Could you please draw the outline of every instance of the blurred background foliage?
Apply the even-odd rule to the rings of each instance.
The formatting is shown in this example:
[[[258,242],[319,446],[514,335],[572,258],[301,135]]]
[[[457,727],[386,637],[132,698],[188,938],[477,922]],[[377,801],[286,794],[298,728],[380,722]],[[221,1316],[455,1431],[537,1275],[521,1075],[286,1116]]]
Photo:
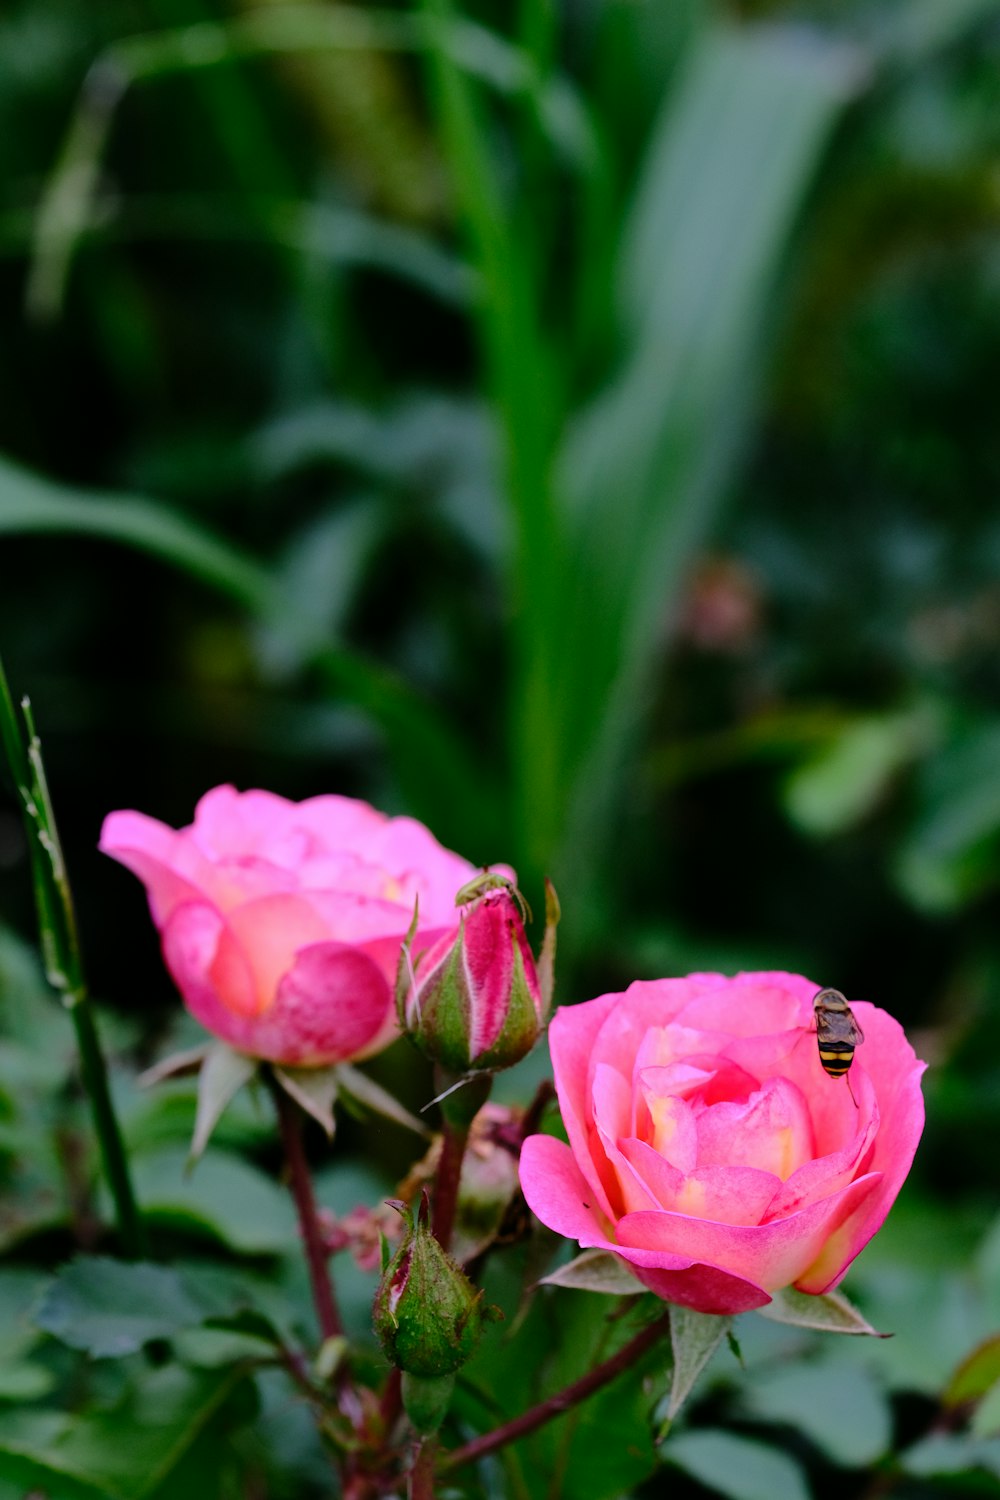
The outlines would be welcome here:
[[[474,861],[510,860],[536,904],[547,872],[563,899],[561,998],[577,1000],[642,977],[706,967],[792,967],[895,1012],[932,1062],[928,1135],[898,1221],[853,1275],[875,1321],[898,1329],[919,1310],[926,1331],[869,1356],[886,1422],[861,1453],[837,1453],[853,1417],[799,1437],[779,1455],[816,1494],[873,1493],[893,1440],[920,1435],[956,1361],[999,1323],[995,1142],[1000,1126],[1000,508],[1000,241],[1000,4],[995,0],[489,0],[376,6],[261,0],[10,0],[0,9],[0,636],[14,690],[32,693],[81,916],[92,987],[116,1009],[124,1043],[148,1047],[172,1004],[139,892],[95,853],[101,817],[123,805],[183,824],[201,791],[222,780],[300,797],[335,790],[415,814]],[[20,1186],[6,1238],[24,1264],[88,1240],[72,1131],[61,1114],[42,1153],[30,1149],[60,1087],[29,1062],[43,1042],[22,1017],[41,1003],[19,938],[31,933],[30,882],[13,798],[0,805],[0,976],[6,1019],[3,1149]],[[801,1423],[802,1391],[721,1386],[703,1418],[772,1438]],[[183,1097],[128,1115],[151,1165],[143,1199],[159,1202],[188,1119]],[[764,1467],[755,1490],[724,1487],[756,1469],[747,1451],[720,1467],[694,1429],[685,1439],[697,1493],[798,1493]],[[288,1247],[254,1241],[260,1173],[221,1228],[203,1178],[195,1221],[234,1252],[265,1256]],[[965,1484],[952,1449],[885,1480],[907,1495]],[[822,1409],[850,1377],[837,1356],[808,1404]],[[268,1154],[257,1125],[234,1120],[231,1144]]]

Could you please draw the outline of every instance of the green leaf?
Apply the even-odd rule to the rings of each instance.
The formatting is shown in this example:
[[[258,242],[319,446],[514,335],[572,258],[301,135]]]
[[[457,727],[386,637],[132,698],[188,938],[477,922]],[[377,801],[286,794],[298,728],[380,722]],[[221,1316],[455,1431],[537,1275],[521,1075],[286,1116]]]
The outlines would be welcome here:
[[[235,1250],[249,1254],[283,1253],[296,1245],[295,1213],[286,1193],[274,1181],[235,1155],[215,1149],[204,1157],[196,1173],[186,1173],[187,1156],[183,1150],[170,1148],[133,1157],[137,1194],[147,1217],[201,1229]]]
[[[41,1474],[62,1475],[91,1487],[108,1500],[142,1500],[164,1481],[245,1377],[241,1366],[222,1372],[194,1373],[172,1366],[148,1372],[115,1408],[86,1417],[39,1409],[0,1413],[0,1454],[29,1460]]]
[[[680,1468],[704,1485],[731,1500],[774,1500],[778,1495],[783,1500],[810,1500],[810,1494],[800,1467],[787,1455],[770,1446],[723,1431],[700,1429],[686,1432],[668,1439],[661,1449],[664,1460]]]
[[[920,1478],[963,1474],[980,1469],[1000,1479],[1000,1438],[984,1438],[965,1435],[933,1433],[900,1454],[900,1463],[906,1473]]]
[[[57,1383],[57,1376],[47,1366],[29,1361],[24,1361],[17,1363],[0,1365],[0,1399],[19,1402],[33,1402],[48,1394]]]
[[[267,613],[275,602],[271,582],[264,568],[167,507],[146,498],[122,493],[92,492],[56,484],[0,456],[0,534],[66,533],[97,536],[130,546],[178,566],[258,613]]]
[[[981,1438],[994,1438],[1000,1436],[1000,1378],[982,1397],[972,1416],[970,1430],[974,1436]]]
[[[558,566],[546,557],[547,612],[532,632],[539,658],[524,744],[525,816],[545,861],[559,847],[554,877],[566,901],[575,900],[613,826],[623,761],[634,748],[647,681],[691,559],[710,533],[752,426],[783,263],[799,210],[837,117],[859,80],[856,55],[781,28],[707,26],[656,124],[625,228],[618,272],[619,338],[625,355],[617,375],[571,429],[557,469],[567,532]]]
[[[276,1081],[300,1107],[320,1124],[329,1139],[333,1139],[335,1132],[335,1121],[333,1112],[339,1089],[338,1067],[314,1068],[291,1068],[274,1066],[273,1074]]]
[[[933,912],[951,911],[996,883],[996,848],[1000,833],[1000,780],[995,773],[1000,756],[1000,720],[986,719],[958,726],[952,740],[928,761],[918,782],[918,812],[911,831],[898,847],[894,875],[904,894],[921,909]]]
[[[866,1302],[879,1322],[893,1330],[893,1337],[879,1348],[879,1370],[892,1390],[918,1391],[936,1400],[957,1366],[988,1324],[983,1297],[969,1277],[942,1263],[929,1268],[912,1266],[899,1255],[891,1261],[858,1266],[852,1274],[864,1286]]]
[[[235,1050],[224,1043],[217,1041],[211,1045],[201,1066],[198,1078],[197,1110],[190,1154],[191,1162],[197,1161],[202,1155],[214,1128],[225,1109],[237,1092],[256,1074],[258,1066],[257,1060]]]
[[[924,715],[891,714],[860,717],[842,728],[818,754],[792,773],[785,783],[783,797],[788,816],[804,831],[819,838],[846,831],[865,818],[876,806],[899,771],[925,748],[929,726]]]
[[[829,1332],[885,1338],[890,1335],[878,1333],[839,1291],[816,1295],[805,1294],[791,1287],[773,1293],[771,1303],[757,1310],[758,1315],[777,1322]]]
[[[722,1341],[730,1331],[731,1322],[729,1318],[699,1313],[689,1309],[671,1306],[670,1330],[674,1361],[670,1395],[667,1411],[668,1420],[673,1421],[693,1389],[698,1379]]]
[[[73,1348],[84,1350],[95,1358],[121,1357],[136,1352],[147,1343],[201,1323],[206,1310],[190,1292],[179,1274],[170,1268],[147,1263],[123,1262],[105,1257],[79,1257],[62,1270],[47,1289],[36,1314],[37,1325]]]
[[[616,1255],[597,1249],[584,1250],[572,1260],[540,1280],[539,1285],[551,1285],[613,1295],[636,1295],[646,1290]]]
[[[756,1371],[753,1380],[746,1382],[741,1394],[741,1401],[753,1415],[767,1422],[784,1423],[803,1433],[836,1464],[866,1468],[876,1463],[892,1446],[892,1424],[887,1398],[867,1369],[844,1357],[835,1361],[815,1364],[796,1363],[793,1367]]]
[[[941,1396],[942,1404],[947,1408],[954,1408],[979,1399],[1000,1379],[1000,1334],[995,1334],[978,1345],[961,1363],[953,1373]]]

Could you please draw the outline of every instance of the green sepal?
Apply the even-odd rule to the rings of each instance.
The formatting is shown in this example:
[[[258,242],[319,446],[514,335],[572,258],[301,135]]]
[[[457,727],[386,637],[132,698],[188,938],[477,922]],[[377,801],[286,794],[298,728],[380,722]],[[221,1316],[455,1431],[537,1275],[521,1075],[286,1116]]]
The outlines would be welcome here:
[[[259,1065],[258,1060],[237,1051],[220,1040],[211,1045],[204,1058],[199,1073],[195,1124],[188,1161],[189,1169],[201,1157],[215,1127],[227,1107],[238,1091],[256,1075]]]
[[[455,1384],[455,1373],[434,1377],[422,1377],[404,1371],[401,1383],[401,1395],[404,1409],[415,1431],[422,1437],[430,1436],[439,1429],[449,1408]]]
[[[557,929],[561,916],[561,908],[555,888],[550,880],[546,876],[545,883],[545,903],[546,925],[541,949],[536,967],[540,986],[542,1015],[543,1020],[547,1019],[551,1011],[555,982],[555,966],[557,939]]]
[[[321,1125],[329,1141],[333,1139],[336,1127],[333,1111],[337,1100],[340,1082],[337,1064],[316,1068],[296,1068],[274,1064],[272,1068],[274,1079],[279,1085],[301,1108]]]

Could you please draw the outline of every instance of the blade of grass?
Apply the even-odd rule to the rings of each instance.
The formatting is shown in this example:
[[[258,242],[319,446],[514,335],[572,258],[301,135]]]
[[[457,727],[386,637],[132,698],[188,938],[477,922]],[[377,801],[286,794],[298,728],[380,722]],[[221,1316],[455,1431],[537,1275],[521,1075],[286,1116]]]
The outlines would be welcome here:
[[[540,80],[530,58],[500,37],[471,22],[455,19],[444,38],[421,16],[388,10],[290,5],[276,10],[263,8],[226,22],[202,21],[184,27],[119,39],[96,60],[87,76],[58,159],[39,203],[25,299],[30,313],[41,319],[53,318],[61,306],[73,256],[92,218],[100,168],[120,100],[128,89],[141,82],[239,63],[252,58],[330,50],[417,53],[442,46],[458,69],[478,77],[497,92],[536,100],[539,117],[557,148],[568,158],[586,166],[592,154],[592,138],[585,110],[565,79]]]
[[[562,597],[551,611],[552,633],[537,644],[550,661],[551,696],[527,705],[537,716],[522,739],[525,748],[552,740],[557,747],[548,762],[534,756],[522,779],[538,860],[560,851],[552,876],[577,899],[600,865],[627,759],[649,702],[651,669],[669,630],[688,561],[710,533],[750,433],[759,396],[780,267],[788,251],[798,212],[831,128],[859,81],[858,56],[780,29],[716,26],[700,40],[655,129],[623,237],[617,272],[618,333],[625,354],[616,377],[569,431],[557,478],[569,529],[565,551],[549,568]]]
[[[83,972],[72,897],[46,779],[40,744],[27,698],[22,700],[23,727],[16,714],[3,665],[0,661],[0,736],[21,806],[30,852],[34,890],[47,978],[69,1013],[76,1032],[83,1081],[90,1103],[106,1179],[112,1195],[122,1247],[134,1259],[146,1254],[145,1230],[133,1192],[127,1157],[111,1098],[106,1065]]]
[[[475,94],[445,42],[456,22],[451,0],[422,0],[432,39],[430,58],[431,82],[444,146],[482,291],[476,307],[479,337],[490,391],[499,409],[504,440],[505,479],[515,538],[509,573],[513,666],[512,702],[525,708],[510,715],[512,761],[519,784],[513,794],[520,825],[514,828],[514,844],[519,860],[530,847],[528,828],[532,815],[532,783],[540,779],[527,768],[549,756],[552,743],[534,732],[554,689],[551,660],[536,643],[551,636],[549,570],[559,551],[551,479],[552,453],[561,421],[562,400],[553,359],[540,334],[538,288],[531,270],[537,263],[527,221],[515,218],[505,201],[496,168],[486,145],[486,132]],[[544,872],[542,859],[523,872],[532,881]]]

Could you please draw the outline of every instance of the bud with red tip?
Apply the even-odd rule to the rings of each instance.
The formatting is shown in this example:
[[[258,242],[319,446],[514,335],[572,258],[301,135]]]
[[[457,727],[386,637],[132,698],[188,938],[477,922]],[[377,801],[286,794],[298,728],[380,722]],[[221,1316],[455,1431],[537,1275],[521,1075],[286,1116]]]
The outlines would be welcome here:
[[[403,948],[397,979],[397,1005],[401,1026],[426,1055],[454,1075],[506,1068],[521,1060],[533,1047],[543,1026],[544,1012],[541,987],[524,929],[525,903],[513,883],[500,876],[486,874],[464,886],[455,901],[463,907],[457,928],[420,953],[412,954],[413,926]]]
[[[455,1261],[448,1256],[429,1228],[426,1191],[415,1213],[401,1202],[392,1201],[402,1214],[406,1225],[403,1242],[384,1268],[373,1304],[373,1328],[388,1358],[405,1373],[431,1380],[455,1373],[468,1359],[478,1343],[484,1319],[497,1315],[496,1310],[484,1304],[482,1290],[475,1287]]]

